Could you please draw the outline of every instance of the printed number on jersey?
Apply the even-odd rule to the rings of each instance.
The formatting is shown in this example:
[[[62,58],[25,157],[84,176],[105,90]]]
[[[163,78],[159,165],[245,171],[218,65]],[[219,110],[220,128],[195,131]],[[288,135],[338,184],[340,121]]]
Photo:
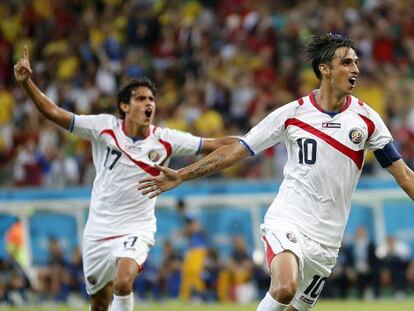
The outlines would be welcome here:
[[[302,139],[302,138],[297,140],[297,143],[299,147],[299,153],[298,157],[299,159],[299,163],[301,164],[305,163],[306,164],[314,164],[316,161],[317,148],[317,144],[316,140],[312,139]]]
[[[133,248],[138,239],[138,237],[136,236],[132,236],[128,237],[128,240],[123,242],[124,246],[124,248]]]
[[[106,148],[107,150],[106,157],[104,163],[104,167],[108,167],[110,171],[111,171],[123,153],[119,151],[108,147]]]

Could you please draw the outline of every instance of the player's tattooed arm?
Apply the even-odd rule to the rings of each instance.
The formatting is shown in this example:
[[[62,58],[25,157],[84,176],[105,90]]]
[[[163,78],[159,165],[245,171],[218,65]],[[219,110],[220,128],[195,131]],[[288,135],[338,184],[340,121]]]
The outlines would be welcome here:
[[[222,170],[231,166],[235,164],[244,158],[249,155],[248,151],[238,142],[222,147],[214,151],[204,158],[197,162],[178,171],[179,176],[181,177],[183,181],[186,181],[201,177],[207,176]]]
[[[215,172],[216,170],[220,170],[220,163],[221,163],[225,162],[226,158],[226,154],[217,154],[211,159],[204,161],[200,161],[196,168],[195,168],[187,173],[190,178],[191,179],[192,179],[204,176],[211,174],[210,172]],[[185,179],[185,176],[183,176],[183,179]]]
[[[214,151],[204,158],[199,161],[177,171],[164,167],[156,167],[163,173],[158,176],[151,177],[141,180],[138,189],[141,190],[143,195],[149,194],[150,199],[161,193],[176,187],[183,182],[197,178],[207,176],[231,166],[238,162],[249,155],[248,151],[238,142],[237,142],[230,145],[224,146]]]

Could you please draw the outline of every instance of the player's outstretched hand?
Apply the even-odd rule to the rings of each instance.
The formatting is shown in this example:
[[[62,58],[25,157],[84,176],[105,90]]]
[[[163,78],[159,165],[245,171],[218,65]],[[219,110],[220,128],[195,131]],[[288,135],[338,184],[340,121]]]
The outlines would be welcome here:
[[[158,176],[146,178],[139,181],[139,185],[138,190],[142,190],[142,194],[145,195],[149,194],[149,198],[153,198],[166,191],[176,187],[183,182],[179,175],[175,170],[163,167],[156,165],[155,167],[161,171],[161,174]]]
[[[30,68],[29,52],[27,47],[25,44],[23,51],[23,56],[14,66],[14,75],[17,82],[22,83],[26,81],[31,77],[32,73],[31,66]]]

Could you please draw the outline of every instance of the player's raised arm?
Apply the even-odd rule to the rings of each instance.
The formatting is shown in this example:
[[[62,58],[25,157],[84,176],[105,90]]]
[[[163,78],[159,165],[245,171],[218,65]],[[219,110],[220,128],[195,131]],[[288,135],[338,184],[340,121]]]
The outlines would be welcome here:
[[[401,159],[394,162],[389,166],[387,168],[389,172],[393,175],[397,182],[404,191],[414,200],[414,173],[405,163],[402,159]]]
[[[23,53],[23,57],[15,64],[14,69],[14,73],[16,81],[23,87],[27,94],[31,99],[34,103],[39,111],[48,119],[54,122],[64,128],[69,130],[72,120],[72,114],[69,112],[59,107],[52,101],[43,94],[31,79],[32,71],[30,66],[29,53],[27,46],[24,46]]]
[[[150,198],[153,198],[161,193],[176,187],[183,182],[197,178],[207,176],[231,166],[242,160],[250,154],[239,142],[235,142],[235,143],[221,147],[217,149],[199,161],[177,171],[163,167],[157,167],[163,172],[159,176],[147,178],[140,181],[139,190],[143,190],[142,195],[150,194]]]

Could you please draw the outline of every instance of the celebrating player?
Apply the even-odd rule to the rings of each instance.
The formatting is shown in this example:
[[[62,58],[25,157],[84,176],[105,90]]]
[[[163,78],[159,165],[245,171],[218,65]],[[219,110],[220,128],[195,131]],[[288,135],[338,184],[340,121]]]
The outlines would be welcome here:
[[[213,173],[233,165],[249,155],[254,155],[284,140],[288,153],[288,159],[284,169],[284,178],[277,196],[269,208],[260,229],[265,246],[271,277],[270,289],[258,306],[257,311],[294,310],[308,310],[315,304],[327,278],[335,264],[351,205],[351,197],[360,176],[366,150],[373,150],[381,166],[388,169],[405,192],[414,200],[414,173],[404,162],[393,144],[391,135],[378,114],[363,101],[351,95],[354,89],[359,72],[354,43],[346,37],[335,34],[314,35],[306,47],[305,52],[320,83],[319,89],[272,112],[238,142],[218,149],[198,162],[177,171],[166,168],[159,168],[163,174],[142,180],[139,189],[153,197],[186,181]]]
[[[14,67],[15,77],[35,104],[38,110],[47,118],[64,128],[92,142],[93,161],[96,169],[96,175],[93,186],[88,220],[85,228],[83,242],[83,262],[87,291],[90,296],[91,310],[107,310],[113,296],[110,311],[133,311],[133,298],[132,287],[135,279],[148,255],[149,249],[153,245],[156,228],[156,221],[154,213],[155,200],[141,195],[136,188],[136,182],[148,176],[156,176],[160,174],[159,169],[153,167],[154,163],[160,166],[167,164],[173,155],[192,155],[201,152],[209,152],[221,146],[237,142],[238,138],[230,137],[215,139],[204,139],[190,134],[164,128],[158,128],[152,124],[156,108],[155,97],[156,89],[149,79],[143,78],[133,81],[121,89],[118,94],[118,108],[121,119],[106,114],[85,116],[76,115],[60,108],[43,94],[31,79],[31,71],[28,50],[25,46],[23,56]]]

